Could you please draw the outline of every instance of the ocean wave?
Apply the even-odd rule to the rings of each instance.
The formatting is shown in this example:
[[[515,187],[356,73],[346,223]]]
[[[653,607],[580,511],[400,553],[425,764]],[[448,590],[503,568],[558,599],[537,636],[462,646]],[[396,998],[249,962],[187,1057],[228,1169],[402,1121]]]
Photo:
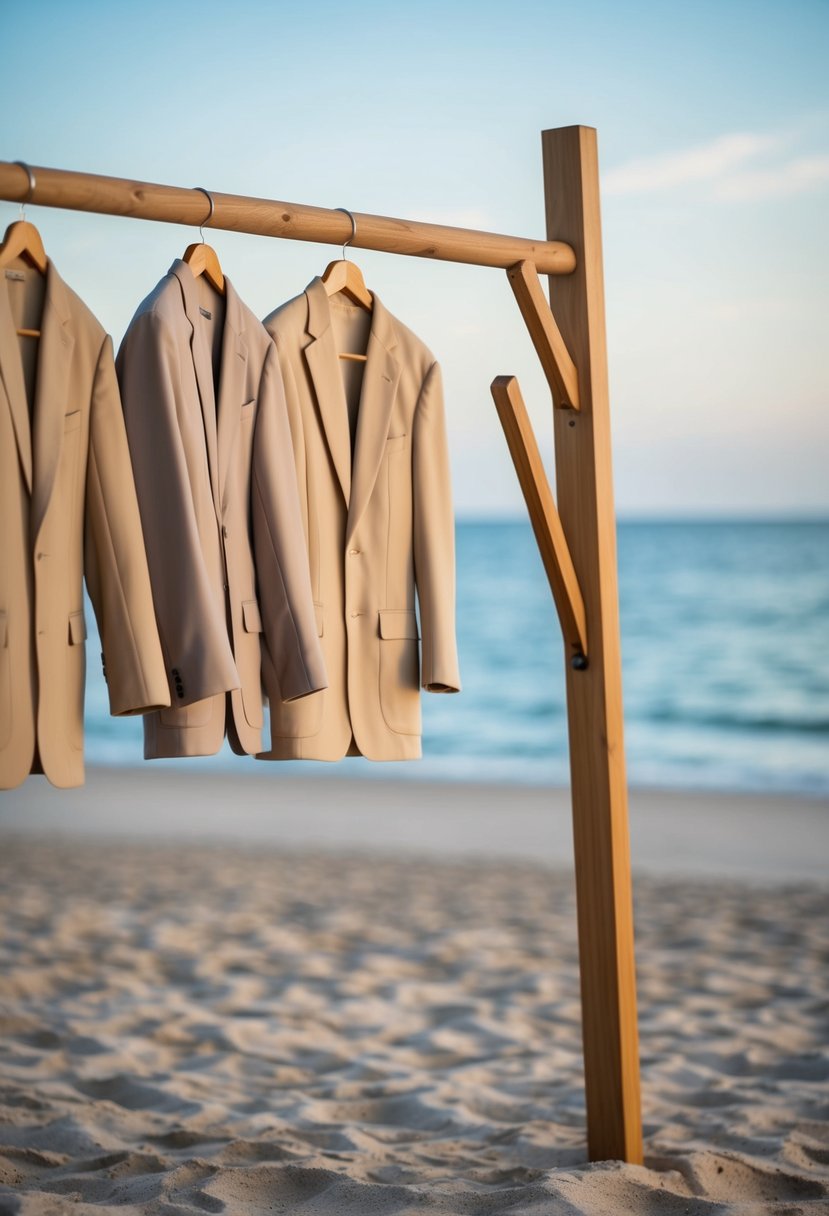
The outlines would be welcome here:
[[[714,712],[696,712],[673,707],[651,708],[630,717],[642,721],[691,727],[713,728],[751,733],[829,736],[829,718],[813,718],[796,715],[780,716],[761,714]]]

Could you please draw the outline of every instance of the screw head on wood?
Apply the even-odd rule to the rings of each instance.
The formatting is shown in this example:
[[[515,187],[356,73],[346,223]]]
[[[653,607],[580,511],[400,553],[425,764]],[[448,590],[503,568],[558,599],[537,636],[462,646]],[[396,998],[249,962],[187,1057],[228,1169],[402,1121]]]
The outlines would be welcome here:
[[[576,653],[571,658],[571,666],[574,670],[581,671],[588,669],[588,657],[582,653]]]

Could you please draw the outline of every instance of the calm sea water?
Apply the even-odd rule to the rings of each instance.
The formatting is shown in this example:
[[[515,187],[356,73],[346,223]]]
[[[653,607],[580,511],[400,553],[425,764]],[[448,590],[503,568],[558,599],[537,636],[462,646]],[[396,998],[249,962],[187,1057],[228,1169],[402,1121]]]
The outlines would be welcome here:
[[[620,596],[628,774],[632,785],[740,791],[781,791],[829,795],[829,523],[629,523],[619,524]],[[528,522],[458,524],[458,634],[464,691],[458,696],[424,696],[424,761],[402,764],[371,764],[359,758],[341,762],[341,773],[564,784],[569,777],[562,645],[548,587]],[[141,720],[110,718],[96,654],[100,651],[90,607],[86,715],[87,762],[142,764]],[[261,770],[259,762],[233,756],[227,746],[219,756],[171,764]],[[297,762],[268,766],[292,772],[332,767]]]

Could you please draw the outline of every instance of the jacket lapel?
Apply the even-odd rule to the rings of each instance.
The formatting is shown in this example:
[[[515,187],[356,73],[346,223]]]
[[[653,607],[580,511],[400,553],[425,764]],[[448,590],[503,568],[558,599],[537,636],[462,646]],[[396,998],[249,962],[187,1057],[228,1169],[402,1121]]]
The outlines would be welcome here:
[[[0,284],[0,382],[3,386],[11,414],[21,466],[28,491],[32,493],[32,451],[30,422],[22,364],[17,335],[11,310],[5,276]]]
[[[394,326],[390,315],[375,293],[372,314],[372,325],[368,343],[367,360],[364,370],[356,434],[352,488],[346,533],[349,540],[370,499],[384,454],[392,410],[401,370],[399,363],[393,352],[396,342]]]
[[[242,408],[247,358],[247,348],[242,334],[243,324],[242,310],[239,298],[229,279],[225,276],[226,298],[226,309],[222,345],[217,427],[219,497],[224,509],[227,476],[233,450],[236,441]]]
[[[308,303],[308,317],[307,328],[312,340],[303,350],[313,382],[320,414],[330,453],[347,506],[351,500],[351,443],[346,398],[332,329],[327,295],[320,279],[316,277],[305,291]]]
[[[36,538],[49,504],[62,447],[71,358],[74,345],[68,297],[64,284],[49,260],[38,358],[33,419],[33,456],[32,537]]]
[[[211,356],[204,335],[200,317],[198,292],[192,271],[185,261],[177,259],[170,270],[178,279],[181,287],[186,315],[191,325],[191,350],[201,407],[211,487],[217,518],[221,514],[220,509],[216,405]]]

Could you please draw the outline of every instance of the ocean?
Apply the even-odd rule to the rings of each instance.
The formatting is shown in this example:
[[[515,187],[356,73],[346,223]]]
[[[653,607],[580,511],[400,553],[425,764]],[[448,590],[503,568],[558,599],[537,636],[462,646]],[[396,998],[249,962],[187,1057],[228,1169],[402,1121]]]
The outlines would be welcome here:
[[[630,785],[693,790],[764,791],[829,796],[829,521],[813,522],[620,522],[618,533],[623,673],[628,776]],[[474,522],[457,525],[458,634],[463,692],[456,696],[423,695],[424,759],[420,762],[373,764],[360,758],[341,761],[341,774],[566,785],[569,776],[563,650],[555,609],[528,521]],[[86,708],[86,756],[88,764],[142,765],[141,719],[110,717],[98,657],[100,649],[93,614],[87,603],[89,636]],[[261,770],[261,763],[233,756],[227,744],[217,757],[151,763]],[[272,768],[331,771],[331,766],[292,761]]]

